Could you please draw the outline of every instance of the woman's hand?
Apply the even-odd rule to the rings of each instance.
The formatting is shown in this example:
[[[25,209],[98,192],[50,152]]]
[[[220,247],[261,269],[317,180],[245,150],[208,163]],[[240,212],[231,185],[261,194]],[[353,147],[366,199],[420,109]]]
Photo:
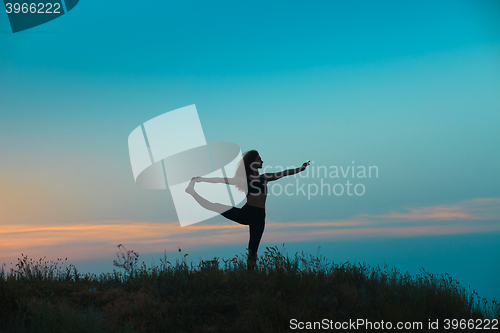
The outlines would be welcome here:
[[[303,164],[299,169],[299,171],[303,171],[305,170],[308,165],[309,167],[310,161],[308,161],[304,163]]]

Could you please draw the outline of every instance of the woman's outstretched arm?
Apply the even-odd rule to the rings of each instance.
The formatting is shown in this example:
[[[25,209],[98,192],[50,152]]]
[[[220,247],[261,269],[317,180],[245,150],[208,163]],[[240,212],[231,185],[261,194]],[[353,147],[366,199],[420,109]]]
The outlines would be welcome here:
[[[264,178],[265,177],[267,181],[274,181],[286,176],[294,175],[295,174],[305,170],[308,165],[309,167],[310,161],[303,163],[301,167],[298,168],[281,171],[274,173],[268,173],[264,174]]]
[[[195,182],[199,182],[216,183],[224,183],[228,184],[233,185],[235,184],[235,180],[234,178],[230,178],[212,177],[208,178],[200,177],[196,177],[194,178],[193,178]]]

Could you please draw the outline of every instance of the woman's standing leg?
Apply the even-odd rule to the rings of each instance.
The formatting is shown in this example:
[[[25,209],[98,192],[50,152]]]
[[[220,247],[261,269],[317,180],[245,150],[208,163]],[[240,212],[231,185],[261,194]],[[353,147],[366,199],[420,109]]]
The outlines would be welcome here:
[[[249,252],[249,256],[247,262],[247,266],[249,270],[253,270],[256,265],[257,253],[260,242],[264,231],[265,225],[265,218],[261,219],[257,219],[253,221],[249,224],[250,234],[249,244],[248,246]]]
[[[248,209],[242,209],[217,203],[213,203],[200,196],[194,189],[194,181],[192,180],[186,190],[187,193],[191,194],[196,201],[203,207],[206,209],[217,212],[223,216],[238,223],[245,225],[249,225],[250,238],[248,247],[249,251],[249,255],[247,261],[247,266],[249,270],[253,270],[256,266],[257,252],[264,231],[265,223],[265,213],[263,209],[261,213],[258,207],[259,212],[257,214],[252,208],[249,212],[249,207],[243,207]]]

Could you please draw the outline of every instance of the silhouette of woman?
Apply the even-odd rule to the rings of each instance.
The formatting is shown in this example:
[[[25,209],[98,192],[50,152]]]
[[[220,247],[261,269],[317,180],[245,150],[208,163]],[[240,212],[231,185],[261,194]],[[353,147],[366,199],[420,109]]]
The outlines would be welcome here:
[[[264,230],[265,224],[265,206],[267,194],[267,182],[277,180],[285,176],[289,176],[305,170],[310,161],[303,163],[302,167],[282,171],[274,173],[267,173],[260,175],[258,169],[262,168],[263,162],[259,154],[256,150],[251,150],[245,153],[238,167],[234,178],[211,178],[193,177],[186,190],[203,208],[214,211],[231,220],[241,224],[249,226],[250,235],[248,248],[249,252],[247,263],[248,269],[252,269],[256,266],[257,252]],[[213,203],[200,196],[194,188],[196,182],[221,183],[228,183],[235,186],[242,191],[248,190],[247,195],[247,203],[241,208],[233,207],[217,203]]]

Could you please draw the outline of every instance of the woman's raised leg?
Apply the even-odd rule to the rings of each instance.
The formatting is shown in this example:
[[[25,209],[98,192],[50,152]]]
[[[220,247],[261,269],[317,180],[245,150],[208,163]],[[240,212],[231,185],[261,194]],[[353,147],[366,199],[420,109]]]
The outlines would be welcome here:
[[[210,210],[216,212],[220,214],[229,210],[233,207],[231,206],[225,205],[218,203],[213,203],[200,196],[195,190],[194,188],[195,182],[194,177],[189,184],[185,191],[189,194],[203,207],[208,210]]]

